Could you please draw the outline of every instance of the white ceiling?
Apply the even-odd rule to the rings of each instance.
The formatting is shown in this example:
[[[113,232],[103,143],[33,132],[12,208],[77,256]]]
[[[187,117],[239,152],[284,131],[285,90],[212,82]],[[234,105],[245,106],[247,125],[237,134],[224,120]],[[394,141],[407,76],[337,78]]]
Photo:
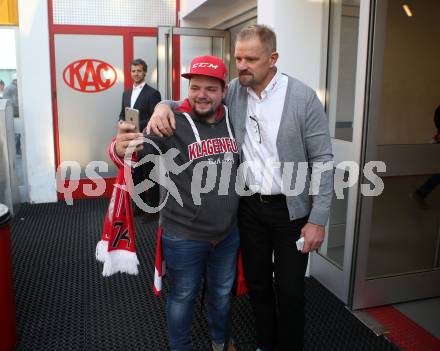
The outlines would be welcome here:
[[[207,20],[218,17],[222,14],[225,14],[233,10],[244,3],[254,3],[257,7],[257,0],[249,0],[245,1],[243,0],[239,1],[235,0],[208,0],[203,2],[203,4],[193,9],[191,9],[186,13],[182,12],[182,18],[186,20]]]

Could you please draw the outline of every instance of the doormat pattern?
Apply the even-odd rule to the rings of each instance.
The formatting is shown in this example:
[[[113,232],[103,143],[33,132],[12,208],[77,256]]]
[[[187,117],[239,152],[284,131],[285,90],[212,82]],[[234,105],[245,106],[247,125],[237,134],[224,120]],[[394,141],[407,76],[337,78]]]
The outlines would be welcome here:
[[[140,264],[139,276],[119,274],[107,278],[101,277],[102,265],[95,260],[95,246],[100,237],[108,199],[103,199],[76,200],[72,206],[68,206],[63,202],[23,206],[12,222],[12,246],[14,277],[17,311],[17,326],[18,342],[15,351],[155,351],[168,350],[165,311],[167,285],[165,278],[164,293],[159,299],[153,292],[153,268],[157,223],[146,225],[135,217],[135,225]],[[314,279],[306,279],[306,317],[305,350],[346,351],[389,351],[399,350],[383,337],[377,337],[351,314],[338,299]],[[233,336],[236,341],[238,351],[255,351],[255,343],[252,311],[247,297],[232,299]],[[198,303],[193,323],[194,351],[207,351],[210,345],[205,309],[201,309]]]

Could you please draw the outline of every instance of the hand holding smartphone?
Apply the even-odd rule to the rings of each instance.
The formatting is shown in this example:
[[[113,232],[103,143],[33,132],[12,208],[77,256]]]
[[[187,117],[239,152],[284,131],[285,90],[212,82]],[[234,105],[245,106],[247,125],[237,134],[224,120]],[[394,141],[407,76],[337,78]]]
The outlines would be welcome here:
[[[126,107],[125,110],[125,121],[132,124],[136,127],[136,130],[133,132],[138,132],[140,131],[139,124],[139,110]]]

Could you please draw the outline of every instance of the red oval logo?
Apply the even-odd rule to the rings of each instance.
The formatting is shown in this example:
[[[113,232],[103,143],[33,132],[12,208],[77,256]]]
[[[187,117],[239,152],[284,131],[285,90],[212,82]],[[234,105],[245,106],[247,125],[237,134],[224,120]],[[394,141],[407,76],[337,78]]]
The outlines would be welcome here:
[[[73,62],[66,67],[63,72],[63,80],[69,87],[77,91],[88,93],[94,93],[103,91],[108,89],[114,85],[117,78],[117,74],[115,68],[109,64],[103,61],[95,59],[82,59]]]

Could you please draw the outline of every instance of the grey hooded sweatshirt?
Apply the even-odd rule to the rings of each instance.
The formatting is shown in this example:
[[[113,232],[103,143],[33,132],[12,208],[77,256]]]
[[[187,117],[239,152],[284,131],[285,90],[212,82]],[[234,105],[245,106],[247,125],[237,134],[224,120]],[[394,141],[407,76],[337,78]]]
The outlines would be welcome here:
[[[235,187],[239,162],[239,156],[235,139],[226,108],[222,118],[211,124],[189,113],[176,113],[176,130],[172,136],[162,138],[151,135],[144,135],[148,140],[144,145],[143,151],[139,153],[140,157],[155,155],[155,159],[160,162],[160,166],[155,168],[150,175],[151,180],[161,183],[161,203],[166,202],[160,213],[160,218],[159,222],[165,232],[184,239],[208,241],[215,241],[224,239],[236,224],[236,219],[239,201]]]

